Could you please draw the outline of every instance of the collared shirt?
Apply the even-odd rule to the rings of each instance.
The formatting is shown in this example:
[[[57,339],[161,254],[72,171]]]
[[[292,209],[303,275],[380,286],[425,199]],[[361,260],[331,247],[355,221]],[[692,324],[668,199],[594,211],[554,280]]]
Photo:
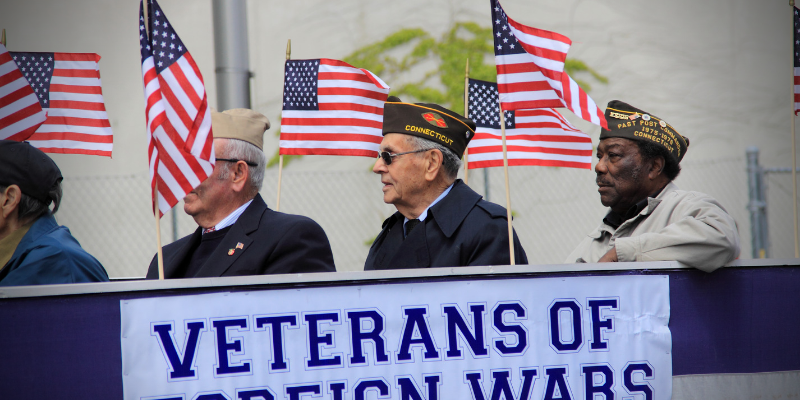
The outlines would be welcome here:
[[[444,198],[450,191],[453,188],[454,184],[452,184],[441,194],[427,207],[425,209],[417,218],[420,222],[424,221],[427,216],[428,210]],[[409,220],[408,218],[404,218],[404,225],[403,223],[404,231],[404,237],[406,234],[405,228],[406,224]]]
[[[0,270],[6,265],[13,255],[22,239],[32,226],[33,222],[31,222],[21,227],[2,239],[0,239]]]
[[[656,198],[662,192],[664,188],[661,188],[653,194],[647,197],[646,197],[629,208],[625,215],[622,215],[613,211],[611,211],[604,217],[603,222],[608,225],[616,229],[624,222],[635,217],[643,211],[649,205],[649,198]]]
[[[213,227],[216,232],[217,231],[228,227],[234,224],[252,202],[252,198],[251,200],[247,202],[235,210],[230,214]]]

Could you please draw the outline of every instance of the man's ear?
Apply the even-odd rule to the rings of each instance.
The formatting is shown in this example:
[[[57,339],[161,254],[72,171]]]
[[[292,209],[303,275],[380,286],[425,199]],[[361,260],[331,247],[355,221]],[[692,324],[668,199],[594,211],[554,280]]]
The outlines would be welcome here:
[[[3,192],[4,195],[0,204],[0,212],[5,220],[13,213],[17,214],[16,213],[19,205],[21,201],[21,196],[22,194],[20,188],[16,185],[9,185]]]
[[[232,169],[230,178],[232,181],[233,190],[237,192],[244,190],[250,174],[249,167],[244,161],[238,161]]]
[[[648,176],[651,180],[655,179],[662,174],[665,166],[665,160],[663,156],[657,156],[652,159],[650,169]]]
[[[440,150],[436,149],[432,149],[426,153],[425,173],[424,176],[427,181],[431,182],[435,180],[438,175],[441,168],[443,164],[443,155]]]

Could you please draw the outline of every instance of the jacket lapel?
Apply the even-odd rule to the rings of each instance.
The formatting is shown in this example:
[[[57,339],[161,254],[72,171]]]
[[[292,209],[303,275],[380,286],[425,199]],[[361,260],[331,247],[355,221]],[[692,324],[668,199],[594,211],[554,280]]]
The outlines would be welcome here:
[[[261,222],[262,216],[267,209],[266,204],[258,194],[250,205],[232,226],[222,241],[205,263],[196,276],[199,277],[218,277],[223,275],[252,245],[253,241],[248,235],[257,230]],[[242,248],[237,248],[238,243],[242,243]]]

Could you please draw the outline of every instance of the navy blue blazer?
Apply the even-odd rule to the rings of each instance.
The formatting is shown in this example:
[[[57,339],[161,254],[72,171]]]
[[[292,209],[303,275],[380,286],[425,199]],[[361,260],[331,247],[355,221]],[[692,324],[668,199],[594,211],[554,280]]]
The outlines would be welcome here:
[[[371,246],[364,269],[371,270],[438,267],[501,265],[510,265],[510,260],[506,209],[504,207],[486,201],[459,179],[455,183],[449,194],[428,210],[427,217],[403,240],[403,226],[404,216],[398,212],[384,221],[382,230]],[[514,231],[515,264],[528,264],[526,255]]]
[[[332,252],[326,234],[316,222],[304,216],[285,214],[270,209],[258,194],[244,212],[232,226],[218,246],[200,269],[196,277],[209,277],[316,272],[335,272]],[[181,276],[174,276],[189,259],[192,251],[200,242],[202,228],[198,228],[194,233],[163,247],[164,267],[165,278],[181,278]],[[147,272],[147,279],[158,279],[157,259],[155,255]],[[236,248],[238,243],[243,244],[241,249]],[[230,249],[234,250],[230,256]]]

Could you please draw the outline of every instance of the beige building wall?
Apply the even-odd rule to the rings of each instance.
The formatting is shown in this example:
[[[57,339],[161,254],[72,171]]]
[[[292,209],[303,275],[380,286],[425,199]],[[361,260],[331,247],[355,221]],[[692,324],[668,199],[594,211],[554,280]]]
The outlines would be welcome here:
[[[508,14],[521,23],[562,33],[574,41],[568,57],[580,59],[610,79],[608,85],[595,84],[591,96],[600,105],[617,98],[661,116],[692,141],[677,183],[684,188],[707,192],[718,198],[737,219],[742,237],[742,258],[750,258],[750,226],[747,210],[747,184],[744,157],[747,146],[759,146],[763,166],[791,167],[791,13],[786,1],[709,0],[645,1],[506,0],[503,5]],[[80,0],[1,0],[0,28],[6,28],[10,51],[96,52],[102,56],[100,67],[107,110],[115,137],[113,158],[67,155],[53,155],[65,177],[65,207],[57,215],[89,251],[98,257],[113,276],[142,276],[155,249],[154,221],[149,210],[144,110],[138,44],[138,1]],[[340,58],[403,27],[421,27],[437,38],[456,21],[475,21],[484,26],[491,24],[488,0],[372,1],[247,1],[253,107],[275,121],[264,145],[270,155],[278,145],[275,131],[280,110],[286,41],[292,39],[292,58]],[[330,238],[339,270],[360,270],[368,248],[364,243],[379,232],[380,224],[393,210],[382,203],[378,178],[368,172],[372,159],[311,156],[291,164],[285,171],[282,211],[308,215],[320,222]],[[516,213],[515,225],[532,263],[560,263],[583,235],[597,226],[605,211],[598,201],[593,172],[551,168],[519,167],[511,168],[512,208]],[[160,5],[202,70],[211,106],[216,106],[211,0],[163,0]],[[770,230],[774,257],[792,257],[791,177],[776,174],[769,180]],[[491,200],[504,205],[501,170],[491,170]],[[263,194],[269,205],[275,205],[276,171],[269,170]],[[599,128],[563,113],[597,142]],[[179,235],[190,234],[194,223],[180,212]],[[470,183],[483,194],[482,172],[471,173]],[[167,218],[161,223],[166,243],[171,239],[172,230]]]

